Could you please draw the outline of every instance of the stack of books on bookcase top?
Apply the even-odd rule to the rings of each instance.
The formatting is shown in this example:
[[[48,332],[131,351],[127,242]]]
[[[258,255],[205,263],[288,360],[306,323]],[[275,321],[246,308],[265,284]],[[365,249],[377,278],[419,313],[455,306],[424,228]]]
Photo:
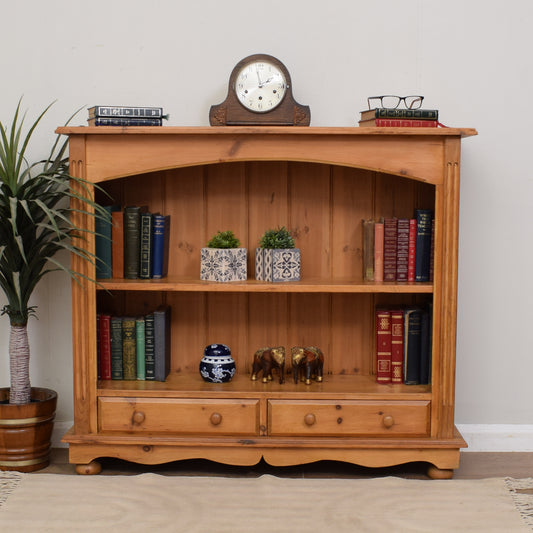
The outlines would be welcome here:
[[[161,306],[151,313],[143,316],[131,317],[101,313],[97,314],[97,333],[98,377],[102,380],[133,380],[164,381],[170,372],[170,306]]]
[[[97,279],[121,278],[130,279],[158,279],[166,276],[168,269],[168,257],[170,216],[157,213],[149,213],[147,206],[127,206],[123,208],[115,205],[102,207],[110,214],[107,221],[97,219],[95,225],[96,275]]]
[[[435,128],[439,126],[438,117],[438,110],[428,109],[398,109],[376,108],[375,109],[362,111],[360,113],[360,119],[358,123],[360,127],[431,127]]]
[[[163,108],[159,107],[139,107],[117,106],[94,106],[88,109],[88,125],[93,126],[162,126],[164,119],[168,119],[168,115],[163,114]]]
[[[429,303],[427,306],[417,306],[382,308],[377,308],[375,315],[376,349],[376,382],[382,384],[399,384],[414,385],[431,384],[432,307]]]
[[[363,231],[363,277],[364,281],[385,282],[433,282],[434,240],[434,212],[430,209],[416,209],[413,218],[401,218],[391,217],[376,219],[366,219],[362,221]]]

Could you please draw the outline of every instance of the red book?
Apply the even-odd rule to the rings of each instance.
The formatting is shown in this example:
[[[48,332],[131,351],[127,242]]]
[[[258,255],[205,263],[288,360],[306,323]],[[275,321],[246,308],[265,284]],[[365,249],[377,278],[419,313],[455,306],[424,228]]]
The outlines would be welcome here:
[[[402,119],[391,119],[375,118],[377,119],[365,120],[359,121],[359,126],[362,127],[370,126],[383,127],[432,127],[436,128],[438,125],[438,120],[424,120]]]
[[[384,273],[383,277],[384,281],[392,282],[396,281],[397,248],[397,226],[398,220],[395,218],[386,218],[384,222]]]
[[[110,315],[100,314],[98,317],[98,330],[99,356],[100,360],[99,361],[100,379],[105,380],[111,380],[111,344],[110,321]]]
[[[409,248],[409,232],[410,228],[409,223],[409,219],[405,218],[400,218],[397,222],[397,246],[396,269],[396,281],[401,282],[408,282],[408,270]]]
[[[374,225],[374,232],[375,237],[374,242],[374,281],[379,282],[383,282],[383,268],[384,246],[384,226],[383,222],[376,222]]]
[[[404,324],[403,309],[395,309],[391,311],[391,383],[403,383],[403,370],[404,348]]]
[[[417,228],[416,219],[409,219],[409,240],[408,263],[408,273],[407,282],[414,282],[415,280],[416,249],[416,236]]]
[[[376,381],[381,384],[390,383],[391,381],[391,352],[392,342],[391,318],[391,314],[389,310],[378,309],[376,312]]]
[[[112,278],[124,278],[124,244],[123,221],[123,211],[114,211],[112,214]]]

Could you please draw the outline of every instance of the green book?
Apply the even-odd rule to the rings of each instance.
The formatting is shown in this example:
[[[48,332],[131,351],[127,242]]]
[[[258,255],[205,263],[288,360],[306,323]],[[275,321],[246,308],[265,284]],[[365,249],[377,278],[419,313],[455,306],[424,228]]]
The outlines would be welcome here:
[[[123,380],[137,380],[136,359],[136,318],[126,317],[122,321],[122,338],[123,360]]]
[[[138,317],[136,320],[136,345],[137,367],[137,380],[145,380],[145,321],[144,317]]]
[[[111,334],[111,379],[116,380],[122,380],[123,378],[122,333],[122,318],[117,316],[112,316],[110,328]]]

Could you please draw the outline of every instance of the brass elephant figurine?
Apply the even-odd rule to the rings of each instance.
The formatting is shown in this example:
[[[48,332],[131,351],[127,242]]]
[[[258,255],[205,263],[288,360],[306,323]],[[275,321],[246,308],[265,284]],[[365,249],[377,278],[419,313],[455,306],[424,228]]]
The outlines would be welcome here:
[[[284,381],[285,355],[285,348],[281,346],[276,347],[265,347],[258,350],[254,355],[251,379],[253,381],[257,380],[257,375],[259,371],[262,371],[262,382],[265,383],[272,380],[272,369],[275,368],[279,371],[279,382],[281,385]]]
[[[294,382],[298,383],[299,378],[303,379],[307,385],[311,385],[311,379],[314,379],[318,382],[322,382],[323,378],[324,355],[320,349],[316,347],[304,347],[296,346],[291,349],[292,366],[293,372]]]

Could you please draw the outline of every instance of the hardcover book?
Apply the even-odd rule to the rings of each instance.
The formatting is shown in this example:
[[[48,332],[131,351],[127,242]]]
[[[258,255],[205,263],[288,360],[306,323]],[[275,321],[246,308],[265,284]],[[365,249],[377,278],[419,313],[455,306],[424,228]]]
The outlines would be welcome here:
[[[430,378],[431,354],[431,347],[430,342],[431,337],[430,332],[431,323],[430,316],[430,311],[427,309],[423,309],[421,315],[421,346],[420,369],[420,384],[430,384]]]
[[[103,380],[111,380],[111,316],[107,314],[100,314],[98,317],[98,329],[99,363],[99,378]]]
[[[153,214],[153,219],[152,265],[152,277],[155,279],[159,279],[167,276],[168,270],[169,248],[170,222],[170,215]]]
[[[363,281],[374,281],[374,254],[375,224],[373,219],[362,220],[363,228]]]
[[[415,280],[416,249],[416,219],[409,219],[409,236],[408,259],[408,282],[414,282]]]
[[[369,120],[360,120],[358,123],[360,127],[400,127],[437,128],[438,126],[438,121],[434,120],[423,120],[401,119],[371,119]]]
[[[393,383],[399,384],[403,383],[403,371],[404,349],[404,318],[402,309],[393,309],[391,312],[391,382]]]
[[[147,381],[151,381],[155,380],[155,350],[154,327],[154,313],[150,313],[145,316],[145,378]]]
[[[153,238],[152,234],[153,228],[153,218],[151,213],[145,212],[147,213],[141,213],[140,218],[140,246],[139,269],[139,278],[144,279],[150,279],[152,276],[152,248]]]
[[[137,358],[136,353],[136,323],[135,318],[125,317],[122,320],[123,366],[123,380],[137,380],[136,361]]]
[[[391,370],[392,344],[392,331],[391,314],[389,310],[381,309],[376,309],[376,324],[375,328],[376,332],[376,381],[381,384],[390,383],[392,378]]]
[[[162,119],[156,118],[123,118],[101,117],[97,117],[88,119],[89,126],[118,126],[122,127],[127,126],[162,126]]]
[[[154,355],[155,363],[154,376],[156,381],[164,381],[168,375],[170,370],[170,306],[161,306],[154,311]]]
[[[395,218],[385,218],[384,223],[384,245],[383,280],[386,282],[396,281],[397,251],[397,226],[398,220]]]
[[[408,385],[420,384],[421,339],[421,328],[422,312],[420,308],[408,308],[404,310],[404,383]]]
[[[409,243],[409,219],[403,218],[399,218],[397,224],[397,245],[396,268],[396,281],[401,282],[407,282],[408,280]]]
[[[88,118],[101,117],[132,118],[167,118],[163,114],[163,107],[125,106],[95,106],[88,108]]]
[[[136,362],[137,380],[145,380],[145,321],[144,317],[138,317],[136,320]]]
[[[111,316],[111,375],[113,380],[122,380],[123,378],[122,344],[122,318],[117,316]]]
[[[108,214],[108,219],[103,221],[100,217],[95,219],[95,242],[96,264],[96,277],[99,279],[108,279],[112,277],[112,212],[116,211],[120,208],[117,206],[103,206],[103,208]]]
[[[417,209],[415,212],[415,216],[417,223],[416,254],[415,259],[415,281],[420,282],[428,282],[430,279],[430,266],[431,244],[431,230],[433,215],[433,211],[429,209]]]
[[[124,216],[122,211],[114,211],[112,214],[112,277],[117,279],[124,278],[124,241],[123,218]]]
[[[124,278],[129,279],[137,279],[139,275],[140,243],[140,219],[141,211],[146,211],[138,206],[126,206],[123,211],[124,215]]]
[[[381,222],[375,222],[374,227],[374,281],[379,282],[383,282],[383,272],[384,250],[384,223],[380,221]]]
[[[364,110],[360,112],[360,120],[381,119],[389,119],[394,118],[420,120],[438,120],[438,110],[430,109],[415,109],[417,110],[400,108],[394,109],[376,108],[371,110]]]

